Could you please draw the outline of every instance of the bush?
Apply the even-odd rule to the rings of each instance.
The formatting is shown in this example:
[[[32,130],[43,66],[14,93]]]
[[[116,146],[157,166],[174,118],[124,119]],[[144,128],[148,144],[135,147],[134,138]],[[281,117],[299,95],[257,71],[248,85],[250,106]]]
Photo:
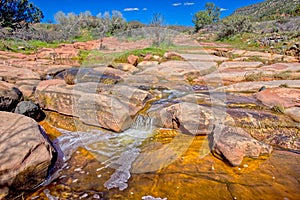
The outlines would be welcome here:
[[[218,35],[218,38],[219,40],[226,39],[235,35],[243,33],[249,33],[253,31],[254,29],[250,18],[246,16],[233,15],[223,19],[221,23],[222,23],[222,27]]]

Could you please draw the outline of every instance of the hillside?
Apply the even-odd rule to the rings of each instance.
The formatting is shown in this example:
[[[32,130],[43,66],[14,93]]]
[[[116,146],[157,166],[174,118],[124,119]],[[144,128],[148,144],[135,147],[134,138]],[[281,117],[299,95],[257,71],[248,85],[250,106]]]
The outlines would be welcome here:
[[[235,15],[245,15],[250,16],[258,20],[265,20],[274,19],[279,16],[282,15],[297,15],[295,10],[298,10],[298,16],[299,14],[299,9],[300,1],[298,0],[267,0],[265,1],[260,3],[254,4],[244,7],[238,9],[232,14]]]

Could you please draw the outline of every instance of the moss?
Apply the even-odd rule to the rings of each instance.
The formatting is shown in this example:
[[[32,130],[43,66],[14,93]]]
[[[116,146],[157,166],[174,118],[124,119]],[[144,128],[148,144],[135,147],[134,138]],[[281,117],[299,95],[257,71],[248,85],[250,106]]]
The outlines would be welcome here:
[[[277,105],[273,107],[272,106],[271,110],[276,113],[279,113],[284,114],[285,112],[285,110],[283,106],[281,105]]]

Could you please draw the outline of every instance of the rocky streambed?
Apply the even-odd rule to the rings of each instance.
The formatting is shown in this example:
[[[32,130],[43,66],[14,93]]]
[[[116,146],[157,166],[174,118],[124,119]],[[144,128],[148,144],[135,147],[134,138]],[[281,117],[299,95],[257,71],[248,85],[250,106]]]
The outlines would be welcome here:
[[[12,124],[7,123],[6,120],[21,118],[26,121],[30,119],[21,115],[1,112],[0,116],[2,120],[1,131],[1,169],[0,180],[2,197],[10,198],[43,199],[299,199],[300,182],[299,154],[300,149],[300,63],[295,58],[256,52],[250,52],[226,48],[213,48],[209,49],[199,46],[164,55],[164,61],[150,59],[150,61],[122,63],[111,65],[99,65],[76,67],[56,65],[52,68],[48,61],[38,59],[36,63],[43,63],[47,68],[38,67],[34,73],[34,64],[21,66],[17,58],[13,59],[6,54],[5,62],[15,63],[10,66],[3,64],[0,72],[1,82],[1,102],[2,110],[13,111],[21,99],[20,92],[26,100],[30,99],[39,105],[45,116],[37,119],[39,125],[32,120],[32,124],[42,132],[46,132],[51,141],[47,140],[42,142],[50,156],[45,160],[28,159],[27,165],[23,158],[32,155],[45,159],[44,154],[39,156],[33,152],[38,147],[22,147],[12,141],[20,141],[20,144],[27,144],[29,139],[24,141]],[[17,166],[32,166],[24,169],[19,167],[20,173],[27,172],[26,176],[16,176],[15,181],[7,181],[7,172],[14,172],[12,165],[3,165],[8,163],[7,158],[17,154],[20,148],[28,148],[31,152],[13,159]],[[28,182],[30,174],[39,173],[39,178],[26,188],[18,187],[23,182]],[[17,112],[32,117],[31,112]],[[254,57],[260,57],[259,61],[249,61]],[[176,60],[172,59],[172,55],[178,56]],[[14,151],[9,151],[12,144]],[[234,58],[225,55],[235,55]],[[48,80],[44,80],[48,73]]]

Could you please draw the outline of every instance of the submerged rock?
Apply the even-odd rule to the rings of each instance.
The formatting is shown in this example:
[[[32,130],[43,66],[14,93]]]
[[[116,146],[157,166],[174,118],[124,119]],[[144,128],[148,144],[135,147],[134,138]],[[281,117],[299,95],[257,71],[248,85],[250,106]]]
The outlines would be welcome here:
[[[0,130],[0,151],[1,155],[0,160],[0,191],[9,191],[9,193],[32,190],[44,182],[48,175],[51,166],[55,160],[55,151],[46,135],[38,124],[33,119],[17,114],[5,112],[0,112],[0,121],[6,123],[1,123]]]
[[[272,150],[273,150],[271,146],[258,141],[254,139],[246,132],[241,128],[235,128],[228,126],[224,126],[220,125],[215,127],[214,131],[213,138],[212,152],[224,157],[232,166],[239,166],[242,162],[244,157],[248,157],[257,158],[263,154],[271,154]]]
[[[205,135],[211,133],[212,127],[213,122],[214,118],[211,110],[206,107],[191,103],[184,102],[182,103],[175,104],[161,110],[159,114],[162,126],[166,128],[179,129],[183,133],[195,135],[203,134]]]

